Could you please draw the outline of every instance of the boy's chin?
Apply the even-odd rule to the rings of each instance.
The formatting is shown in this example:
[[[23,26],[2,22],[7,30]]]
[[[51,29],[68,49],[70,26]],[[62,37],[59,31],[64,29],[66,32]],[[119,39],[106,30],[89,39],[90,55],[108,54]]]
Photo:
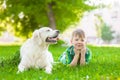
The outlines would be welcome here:
[[[76,48],[79,49],[80,49],[80,50],[84,48],[83,46],[79,46],[79,47]]]
[[[83,48],[76,48],[77,50],[81,50]]]

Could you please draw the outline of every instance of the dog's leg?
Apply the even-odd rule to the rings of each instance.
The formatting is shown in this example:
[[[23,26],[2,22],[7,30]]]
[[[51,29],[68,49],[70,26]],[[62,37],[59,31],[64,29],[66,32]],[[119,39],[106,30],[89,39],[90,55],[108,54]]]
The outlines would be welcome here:
[[[20,63],[18,67],[18,72],[17,73],[23,72],[25,70],[25,66],[24,66]]]
[[[19,72],[23,72],[23,71],[28,69],[29,67],[30,66],[26,64],[30,63],[25,61],[28,61],[24,59],[23,61],[23,57],[19,65],[18,66],[18,74]]]
[[[52,65],[50,64],[51,65],[47,65],[45,68],[45,72],[49,74],[51,74],[52,70]]]

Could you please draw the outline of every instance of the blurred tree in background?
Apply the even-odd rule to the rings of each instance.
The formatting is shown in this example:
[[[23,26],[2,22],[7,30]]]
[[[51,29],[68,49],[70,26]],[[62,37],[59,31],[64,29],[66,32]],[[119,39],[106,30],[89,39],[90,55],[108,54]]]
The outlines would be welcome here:
[[[113,35],[114,31],[112,31],[110,26],[104,23],[101,28],[101,37],[104,41],[108,43],[114,38]]]
[[[74,24],[81,19],[79,18],[82,17],[83,12],[93,9],[94,8],[83,3],[87,0],[1,0],[0,3],[0,20],[1,22],[4,21],[10,24],[9,27],[4,26],[4,28],[10,28],[11,31],[15,33],[15,35],[19,36],[25,36],[27,39],[30,35],[31,37],[31,32],[32,32],[36,29],[43,26],[49,26],[54,29],[59,29],[61,32],[65,30],[69,25]]]
[[[113,39],[114,39],[113,35],[114,31],[112,31],[111,26],[106,23],[103,19],[102,16],[98,15],[94,15],[99,19],[100,23],[100,25],[97,25],[96,23],[96,30],[98,35],[96,36],[103,39],[102,40],[106,42],[107,43],[108,43]]]

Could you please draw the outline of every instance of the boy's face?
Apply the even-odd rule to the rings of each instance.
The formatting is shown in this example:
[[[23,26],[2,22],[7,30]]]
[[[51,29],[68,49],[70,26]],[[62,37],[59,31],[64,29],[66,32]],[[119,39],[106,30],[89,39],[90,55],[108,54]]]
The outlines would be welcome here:
[[[76,48],[74,49],[80,49],[80,50],[85,47],[85,38],[81,38],[77,35],[72,37],[74,38],[71,40],[72,45]]]

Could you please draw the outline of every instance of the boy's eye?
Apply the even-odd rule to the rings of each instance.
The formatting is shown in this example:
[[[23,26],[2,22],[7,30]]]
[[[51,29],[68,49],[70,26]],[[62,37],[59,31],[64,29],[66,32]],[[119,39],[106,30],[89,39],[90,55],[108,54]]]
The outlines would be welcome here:
[[[80,39],[75,39],[75,41],[78,41]]]
[[[83,42],[84,42],[84,39],[80,40]]]

